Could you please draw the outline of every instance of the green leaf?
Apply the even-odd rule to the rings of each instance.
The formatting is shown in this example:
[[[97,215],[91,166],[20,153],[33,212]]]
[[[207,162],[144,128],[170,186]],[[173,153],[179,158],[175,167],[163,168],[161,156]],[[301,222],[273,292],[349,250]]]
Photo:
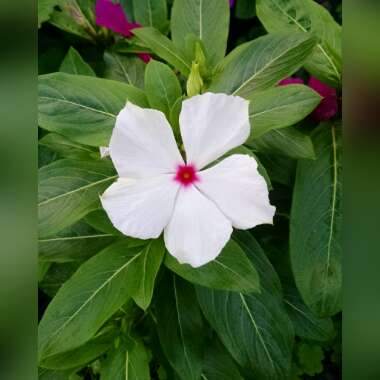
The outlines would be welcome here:
[[[215,289],[246,292],[256,292],[260,291],[260,286],[258,273],[244,252],[237,243],[231,240],[225,247],[220,255],[213,261],[199,268],[194,269],[189,265],[185,264],[181,264],[173,257],[169,254],[166,254],[165,265],[171,270],[188,281],[207,287]]]
[[[284,156],[269,154],[259,154],[260,161],[264,166],[272,182],[276,182],[289,187],[293,185],[295,177],[296,167],[297,163],[295,159],[289,158]]]
[[[298,165],[292,204],[290,230],[290,250],[292,267],[297,286],[304,301],[317,315],[324,317],[333,315],[341,310],[341,294],[342,276],[341,257],[342,219],[341,178],[341,132],[339,127],[323,123],[313,132],[313,139],[315,146],[317,159],[313,161],[305,160],[300,161]]]
[[[236,18],[241,19],[248,19],[252,18],[256,16],[255,1],[253,0],[238,0],[236,1],[235,10],[235,14]]]
[[[257,14],[260,20],[269,32],[288,31],[297,31],[309,35],[315,35],[319,40],[315,50],[305,64],[305,68],[322,81],[334,86],[338,86],[341,81],[341,26],[337,24],[327,9],[321,5],[312,0],[257,0]]]
[[[93,228],[106,234],[117,235],[124,235],[112,225],[112,223],[103,208],[99,208],[99,209],[92,211],[88,214],[86,215],[84,219],[86,223],[93,227]],[[134,238],[129,238],[132,239]]]
[[[179,375],[181,379],[192,380],[200,380],[201,376],[205,335],[202,318],[193,287],[189,284],[174,275],[168,275],[162,280],[157,300],[157,327],[160,343],[167,359]]]
[[[145,76],[145,86],[148,100],[151,108],[154,108],[161,111],[166,115],[169,120],[170,117],[170,112],[177,100],[177,99],[181,97],[182,93],[181,87],[178,79],[171,68],[160,62],[151,60],[146,67]]]
[[[99,154],[98,152],[91,147],[80,144],[73,141],[61,135],[54,133],[49,133],[39,140],[39,147],[44,146],[57,153],[60,157],[83,160],[89,159]]]
[[[273,88],[260,92],[255,92],[249,96],[250,104],[250,114],[251,132],[250,141],[272,130],[287,127],[293,125],[302,120],[312,112],[322,99],[319,94],[307,86],[301,85],[289,85],[287,86],[281,86]]]
[[[38,285],[41,290],[49,296],[53,298],[63,284],[76,272],[83,262],[79,261],[74,262],[58,263],[47,263],[51,264],[49,268],[42,281]]]
[[[281,80],[291,75],[301,67],[312,52],[315,46],[315,39],[304,33],[277,33],[260,37],[252,41],[239,46],[228,55],[216,68],[216,74],[209,89],[214,92],[223,92],[245,97],[249,97],[253,92],[260,91],[270,88]]]
[[[72,350],[55,355],[42,362],[41,365],[45,368],[60,370],[80,368],[96,359],[112,347],[112,344],[115,337],[115,329],[107,327],[96,336],[88,342],[81,346]]]
[[[102,365],[100,380],[150,380],[149,359],[148,353],[144,345],[140,340],[134,339],[131,347],[120,347],[116,350],[110,352],[108,356]]]
[[[97,34],[90,20],[94,18],[94,8],[92,3],[91,10],[88,9],[90,5],[88,1],[78,0],[66,0],[60,2],[59,9],[52,11],[49,22],[56,27],[64,31],[93,42],[96,40]]]
[[[138,57],[124,55],[106,51],[104,54],[105,69],[104,73],[104,77],[112,80],[124,82],[130,85],[143,89],[144,87],[144,73],[146,64]]]
[[[43,167],[39,171],[39,232],[41,238],[52,236],[67,227],[75,223],[91,211],[99,207],[99,196],[117,177],[110,161],[106,160],[92,161],[79,161],[64,159]]]
[[[38,371],[38,380],[69,380],[71,375],[75,374],[76,370],[65,370],[67,371],[52,370],[44,368],[39,368]]]
[[[41,127],[50,131],[59,133],[79,143],[95,146],[108,146],[109,140],[117,115],[124,106],[127,100],[142,107],[147,107],[147,102],[145,96],[141,90],[127,84],[109,80],[84,76],[60,73],[39,76],[39,115],[38,120]]]
[[[129,248],[129,241],[122,240],[108,247],[84,263],[78,270],[60,289],[49,305],[40,323],[39,330],[39,360],[46,360],[52,356],[78,347],[90,340],[104,323],[126,302],[137,281],[134,264],[144,250],[140,247]]]
[[[229,25],[229,8],[228,1],[212,0],[176,0],[173,5],[171,19],[171,32],[173,41],[178,50],[182,52],[191,62],[194,58],[193,55],[186,54],[186,41],[191,34],[202,41],[208,63],[212,66],[216,65],[225,55],[227,44]]]
[[[191,66],[187,60],[182,54],[175,46],[173,42],[166,37],[157,30],[150,27],[140,28],[134,29],[134,34],[148,47],[156,54],[161,58],[178,70],[184,75],[186,76],[190,73]]]
[[[38,0],[38,27],[40,27],[43,22],[48,21],[50,17],[54,10],[54,7],[59,5],[64,1],[62,0]]]
[[[291,363],[292,348],[294,336],[292,326],[283,306],[279,280],[276,273],[258,244],[250,234],[245,232],[238,232],[234,237],[235,241],[244,249],[258,270],[262,286],[260,294],[246,294],[233,292],[217,291],[197,286],[197,295],[204,315],[230,353],[237,362],[251,377],[260,379],[277,380],[288,379]]]
[[[163,241],[160,239],[153,240],[144,248],[140,257],[136,263],[137,271],[137,275],[139,279],[139,283],[137,289],[132,296],[137,305],[145,310],[148,308],[151,302],[153,295],[155,280],[161,265],[165,251],[165,247]]]
[[[39,260],[43,262],[58,262],[79,261],[83,261],[97,253],[102,249],[115,241],[116,237],[110,234],[100,233],[96,231],[81,221],[69,227],[52,237],[40,239],[38,240],[39,248]]]
[[[163,32],[167,31],[168,23],[168,15],[167,4],[166,0],[133,0],[133,10],[135,21],[139,23],[143,26],[149,27],[153,27]]]
[[[94,70],[85,62],[77,51],[72,47],[70,47],[60,67],[59,71],[70,74],[90,76],[96,77]]]
[[[305,158],[310,159],[314,159],[315,155],[313,143],[309,135],[297,129],[293,126],[284,128],[272,130],[269,132],[256,139],[250,140],[247,144],[253,151],[268,154],[279,155],[297,159]]]
[[[324,354],[322,348],[319,346],[310,344],[303,342],[298,346],[297,353],[298,360],[301,371],[309,376],[313,376],[322,372],[323,370],[323,366],[322,362],[324,358]]]
[[[243,380],[235,363],[229,354],[219,340],[215,337],[209,346],[208,344],[205,354],[203,366],[202,376],[202,380]]]
[[[295,286],[285,286],[284,293],[285,291],[285,297],[284,302],[289,316],[292,320],[296,335],[301,338],[311,340],[324,342],[333,338],[335,332],[331,318],[320,318],[314,315],[302,300]]]

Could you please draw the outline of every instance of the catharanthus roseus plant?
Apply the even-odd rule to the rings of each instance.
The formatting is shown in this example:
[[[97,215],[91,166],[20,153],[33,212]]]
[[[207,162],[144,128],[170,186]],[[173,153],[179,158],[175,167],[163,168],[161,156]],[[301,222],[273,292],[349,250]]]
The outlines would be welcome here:
[[[39,0],[39,75],[38,94],[39,156],[39,377],[43,380],[129,380],[280,380],[310,378],[340,378],[342,169],[341,84],[342,73],[340,12],[336,1],[290,0]]]

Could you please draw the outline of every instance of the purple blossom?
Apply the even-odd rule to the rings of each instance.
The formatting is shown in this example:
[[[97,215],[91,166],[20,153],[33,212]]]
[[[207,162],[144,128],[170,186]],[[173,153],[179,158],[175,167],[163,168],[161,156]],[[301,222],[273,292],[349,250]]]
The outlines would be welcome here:
[[[230,7],[233,7],[235,3],[235,0],[229,0]]]
[[[318,106],[312,114],[312,118],[317,122],[329,120],[338,113],[338,104],[337,93],[335,89],[321,82],[313,76],[309,79],[308,85],[314,90],[322,96],[323,98]]]
[[[141,27],[141,25],[137,23],[129,22],[120,3],[114,3],[110,0],[97,0],[95,8],[96,18],[96,23],[98,26],[102,26],[113,31],[114,32],[128,38],[133,36],[133,29]],[[148,53],[139,53],[138,56],[146,63],[150,61],[151,57]]]

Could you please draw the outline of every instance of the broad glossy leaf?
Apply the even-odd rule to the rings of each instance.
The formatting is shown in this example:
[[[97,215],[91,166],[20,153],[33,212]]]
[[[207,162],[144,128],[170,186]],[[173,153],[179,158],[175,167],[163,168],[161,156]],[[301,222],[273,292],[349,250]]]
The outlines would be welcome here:
[[[39,368],[38,371],[38,380],[71,380],[71,375],[75,374],[76,370],[68,370],[62,371],[58,370],[54,370],[43,368]]]
[[[59,263],[55,263],[49,262],[50,266],[42,281],[38,285],[41,290],[46,294],[52,298],[53,298],[63,284],[76,272],[83,262],[79,261],[71,261],[73,262]]]
[[[203,44],[207,60],[212,67],[224,57],[226,50],[229,25],[229,8],[228,1],[212,0],[175,0],[172,10],[171,21],[171,33],[173,41],[178,50],[186,55],[186,40],[191,35],[197,37]],[[194,55],[187,55],[188,60],[194,60]]]
[[[80,368],[96,359],[112,347],[112,344],[116,335],[115,328],[107,327],[88,342],[81,346],[72,350],[49,357],[49,358],[40,364],[45,368],[60,370]]]
[[[71,74],[80,75],[91,76],[95,77],[96,75],[94,71],[89,64],[86,63],[80,55],[77,50],[72,47],[70,47],[60,67],[60,72]]]
[[[328,341],[334,337],[334,327],[331,318],[320,318],[313,314],[307,306],[303,302],[295,286],[284,286],[284,300],[287,311],[295,329],[295,334],[299,337],[305,339],[317,341]]]
[[[321,100],[320,95],[310,88],[303,85],[291,85],[287,86],[281,86],[273,88],[260,92],[254,92],[248,99],[250,102],[250,116],[251,130],[250,141],[251,141],[271,130],[285,127],[293,125],[302,120],[312,112]]]
[[[84,217],[85,222],[91,226],[95,229],[106,234],[117,235],[117,236],[121,235],[124,236],[121,232],[114,227],[107,214],[104,210],[103,208],[99,208],[99,209],[92,211]]]
[[[160,239],[153,240],[145,246],[140,257],[136,262],[137,274],[139,281],[137,289],[133,294],[133,298],[137,305],[146,310],[149,306],[153,296],[155,281],[163,259],[165,251],[165,247],[163,241]]]
[[[178,79],[171,68],[164,64],[157,61],[151,60],[146,67],[145,76],[145,86],[148,100],[151,108],[163,111],[169,120],[171,110],[179,97],[181,97],[182,93],[181,87]]]
[[[149,27],[153,27],[163,32],[167,31],[168,23],[167,17],[168,15],[167,4],[167,0],[133,0],[133,10],[135,21],[139,23],[143,26]]]
[[[253,0],[238,0],[236,1],[235,10],[235,14],[236,18],[241,19],[247,19],[252,18],[256,16],[255,1]]]
[[[161,282],[156,306],[157,314],[157,327],[160,343],[166,357],[181,379],[186,380],[200,380],[201,376],[205,335],[204,327],[201,314],[193,288],[190,284],[169,273]]]
[[[173,66],[186,76],[190,73],[191,66],[187,60],[183,55],[176,47],[172,41],[158,31],[157,29],[149,27],[144,28],[140,28],[134,29],[134,34],[149,48],[156,54],[161,58]]]
[[[58,5],[64,1],[62,0],[39,0],[38,3],[38,27],[40,27],[42,23],[49,20],[50,16],[53,12],[54,11],[54,7]]]
[[[95,42],[96,36],[96,32],[90,20],[94,17],[94,13],[93,2],[90,7],[89,1],[83,0],[66,0],[60,2],[59,8],[54,10],[50,17],[49,23],[64,31],[93,42]]]
[[[100,376],[100,380],[150,380],[149,358],[147,350],[141,340],[134,339],[132,343],[127,346],[123,346],[109,353],[105,361],[103,362]]]
[[[78,270],[60,289],[48,307],[40,323],[39,330],[39,360],[45,360],[54,355],[79,347],[91,339],[105,322],[125,303],[138,280],[134,264],[143,252],[141,247],[130,248],[128,241],[121,240],[108,247],[84,263]]]
[[[309,135],[292,126],[284,128],[272,130],[269,132],[256,139],[251,140],[246,144],[255,152],[267,154],[278,155],[297,159],[305,158],[310,159],[315,159],[315,154],[312,140]]]
[[[273,380],[288,379],[290,372],[293,340],[294,338],[292,325],[283,306],[279,280],[273,268],[267,259],[264,253],[251,235],[245,232],[238,232],[234,238],[247,253],[259,272],[262,286],[260,294],[245,294],[234,292],[217,291],[202,287],[197,287],[197,295],[203,312],[206,318],[217,333],[220,339],[238,364],[254,378]]]
[[[175,258],[168,254],[166,256],[165,265],[171,270],[188,281],[207,287],[215,289],[246,292],[256,292],[260,291],[260,286],[258,273],[244,252],[237,243],[231,240],[216,259],[209,263],[199,268],[194,269],[190,265],[184,264],[180,264]]]
[[[255,91],[261,91],[270,88],[281,80],[291,75],[301,67],[312,52],[315,46],[315,39],[304,33],[277,33],[260,37],[252,41],[239,46],[228,55],[216,68],[216,74],[209,89],[213,92],[223,92],[241,96],[248,97]]]
[[[43,167],[39,171],[39,201],[38,205],[39,213],[39,232],[41,238],[52,236],[67,227],[75,223],[91,211],[99,207],[99,196],[117,177],[111,163],[107,160],[91,161],[80,161],[64,159]]]
[[[104,77],[112,80],[124,82],[142,89],[144,88],[144,73],[146,64],[138,57],[124,55],[106,51],[104,54],[105,69],[104,73]]]
[[[302,297],[306,304],[319,316],[332,316],[341,310],[341,292],[342,278],[341,255],[342,248],[341,243],[342,234],[341,161],[341,132],[339,127],[323,123],[315,131],[313,135],[317,159],[313,161],[305,160],[300,161],[298,165],[291,212],[290,237],[290,251],[292,267],[296,283]]]
[[[49,133],[39,140],[39,147],[44,146],[57,153],[59,157],[69,158],[74,159],[89,159],[94,157],[99,156],[97,151],[92,147],[77,143],[61,135],[54,133]]]
[[[95,146],[108,146],[109,140],[117,115],[124,106],[127,100],[142,107],[147,107],[146,98],[142,91],[132,86],[111,80],[61,73],[54,73],[40,76],[38,89],[39,97],[39,115],[38,120],[41,127],[50,131],[59,133],[79,143]]]
[[[328,10],[313,0],[257,0],[257,14],[260,20],[269,32],[287,31],[296,31],[311,35],[315,35],[319,40],[315,50],[305,64],[306,69],[323,81],[335,86],[339,85],[341,81],[341,28],[332,17]]]
[[[83,261],[97,253],[102,249],[114,242],[117,237],[111,234],[103,233],[97,231],[81,221],[63,230],[53,237],[43,238],[38,240],[39,248],[38,246],[39,257],[39,261],[56,262]]]
[[[244,380],[240,374],[237,366],[225,348],[215,336],[210,345],[207,345],[205,353],[202,374],[202,380]]]
[[[294,183],[297,161],[294,159],[283,156],[270,154],[259,154],[260,160],[265,167],[268,174],[272,181],[282,184],[286,186],[290,186]]]

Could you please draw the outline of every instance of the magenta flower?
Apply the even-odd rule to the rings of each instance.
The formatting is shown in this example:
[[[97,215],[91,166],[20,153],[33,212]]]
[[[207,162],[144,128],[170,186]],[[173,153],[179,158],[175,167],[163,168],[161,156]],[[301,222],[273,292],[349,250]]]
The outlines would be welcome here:
[[[310,77],[308,84],[307,85],[323,97],[320,103],[316,108],[311,115],[312,119],[317,122],[325,121],[330,119],[335,116],[338,111],[338,103],[336,90],[321,82],[314,77]],[[300,78],[295,78],[291,77],[283,80],[279,82],[279,85],[304,84],[304,81]]]
[[[335,116],[338,111],[338,104],[337,93],[335,89],[321,82],[314,77],[310,77],[308,84],[310,88],[311,88],[321,95],[323,98],[317,108],[312,112],[312,117],[316,122],[325,121]]]
[[[131,31],[135,28],[141,26],[136,23],[130,23],[127,19],[122,7],[121,4],[115,4],[110,0],[97,0],[95,9],[96,13],[96,24],[107,28],[113,31],[126,37],[131,37],[132,35]]]
[[[102,26],[115,32],[116,33],[128,38],[132,36],[133,34],[132,30],[141,27],[141,25],[137,23],[129,22],[120,3],[114,3],[110,0],[97,0],[95,9],[96,17],[96,23],[98,26]],[[137,54],[143,61],[147,63],[151,58],[150,54],[144,53]]]
[[[235,3],[235,0],[229,0],[230,6],[231,7],[233,7]]]

